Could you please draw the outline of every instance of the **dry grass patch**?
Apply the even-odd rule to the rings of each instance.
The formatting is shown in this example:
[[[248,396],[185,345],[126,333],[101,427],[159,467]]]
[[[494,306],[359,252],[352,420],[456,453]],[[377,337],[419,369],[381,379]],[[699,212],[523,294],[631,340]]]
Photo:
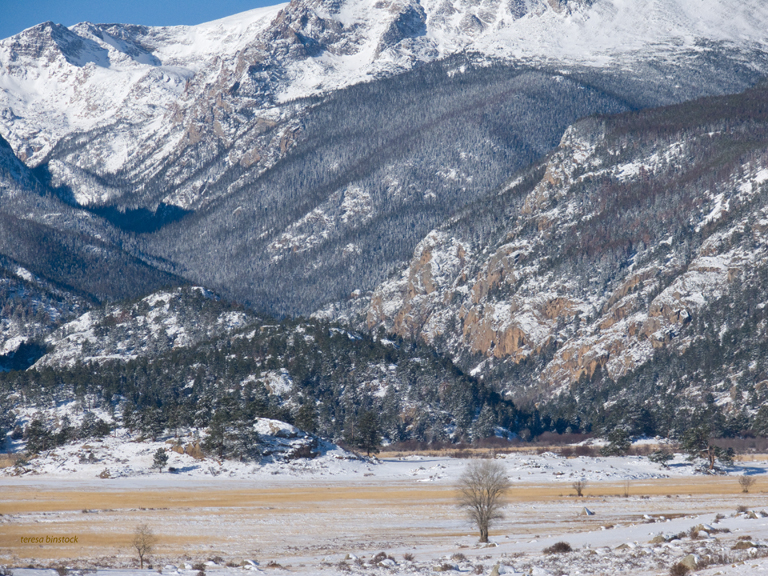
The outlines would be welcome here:
[[[246,553],[242,547],[269,549],[274,553],[299,555],[321,549],[332,552],[341,540],[349,547],[403,537],[402,524],[419,524],[419,538],[426,540],[454,539],[464,534],[455,530],[440,530],[446,519],[456,515],[453,505],[454,491],[448,487],[405,487],[351,488],[335,486],[326,488],[296,488],[253,490],[164,490],[89,492],[72,490],[39,492],[32,488],[3,491],[0,495],[0,513],[17,515],[12,524],[5,526],[0,538],[0,549],[20,558],[67,559],[115,554],[129,558],[133,527],[140,523],[150,524],[158,538],[157,555],[203,554],[213,546],[233,555]],[[38,547],[20,543],[20,536],[45,535],[78,535],[78,545]],[[41,513],[45,516],[44,524],[39,522]],[[369,518],[385,519],[370,523]],[[424,531],[424,521],[431,528]]]
[[[22,455],[17,453],[12,454],[0,454],[0,468],[6,468],[14,466],[18,460],[22,459]]]
[[[15,515],[12,522],[1,525],[0,550],[17,558],[63,560],[114,555],[132,557],[130,544],[133,527],[142,522],[150,525],[159,538],[157,556],[176,557],[210,554],[212,548],[225,557],[256,556],[290,561],[294,557],[305,558],[353,550],[394,549],[396,543],[418,541],[422,546],[451,547],[471,530],[455,506],[456,487],[448,485],[423,485],[407,480],[380,484],[313,486],[231,490],[207,487],[185,489],[111,490],[40,490],[10,482],[0,489],[0,513]],[[499,526],[499,533],[551,534],[555,523],[563,535],[598,528],[601,524],[640,521],[638,514],[665,515],[667,519],[705,509],[710,501],[755,504],[761,496],[742,495],[734,478],[700,478],[634,481],[632,487],[634,502],[630,516],[623,499],[617,509],[617,500],[601,495],[622,493],[622,483],[593,483],[588,497],[578,502],[569,494],[569,483],[515,484],[508,494],[508,520]],[[19,537],[37,534],[43,525],[43,535],[79,535],[79,548],[67,545],[38,547],[20,544]],[[598,513],[594,518],[575,517],[583,503]],[[682,496],[679,500],[665,498],[669,494]],[[688,493],[701,496],[686,500]],[[636,494],[651,495],[641,499]]]
[[[430,502],[437,500],[451,500],[454,492],[448,487],[443,487],[412,489],[404,487],[378,487],[364,488],[330,487],[321,488],[266,489],[262,490],[213,490],[99,491],[88,492],[76,491],[41,491],[19,488],[12,490],[3,489],[0,499],[0,512],[5,514],[50,511],[80,511],[84,509],[95,511],[136,509],[159,510],[172,510],[196,508],[238,508],[258,506],[274,506],[283,505],[293,507],[317,502],[366,501]]]

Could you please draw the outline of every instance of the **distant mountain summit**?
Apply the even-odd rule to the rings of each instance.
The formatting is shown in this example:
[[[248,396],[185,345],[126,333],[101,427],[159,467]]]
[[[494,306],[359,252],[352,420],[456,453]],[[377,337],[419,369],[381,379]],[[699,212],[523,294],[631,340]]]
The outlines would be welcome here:
[[[140,260],[272,314],[305,314],[372,289],[409,258],[416,244],[456,210],[500,187],[509,174],[534,162],[556,146],[567,126],[584,116],[618,112],[744,90],[768,72],[767,9],[762,1],[620,1],[490,0],[480,1],[300,1],[254,10],[198,26],[157,27],[83,23],[67,28],[47,21],[0,42],[0,134],[46,192],[72,208],[85,210],[136,239],[120,245]]]
[[[297,1],[252,11],[197,26],[158,27],[81,23],[69,28],[47,21],[0,42],[0,134],[9,141],[20,158],[34,166],[42,161],[64,135],[120,122],[142,128],[143,138],[122,137],[110,152],[97,157],[111,173],[124,166],[152,139],[163,138],[165,145],[179,144],[180,138],[199,118],[203,101],[217,106],[254,107],[329,91],[410,69],[415,65],[467,51],[509,61],[576,63],[603,66],[615,59],[637,59],[638,54],[671,57],[687,49],[705,49],[710,43],[726,43],[741,49],[765,49],[768,9],[760,0],[691,2],[686,0],[625,2],[609,0],[484,0],[480,2],[436,0],[406,1]],[[230,126],[221,125],[220,132],[231,136]]]

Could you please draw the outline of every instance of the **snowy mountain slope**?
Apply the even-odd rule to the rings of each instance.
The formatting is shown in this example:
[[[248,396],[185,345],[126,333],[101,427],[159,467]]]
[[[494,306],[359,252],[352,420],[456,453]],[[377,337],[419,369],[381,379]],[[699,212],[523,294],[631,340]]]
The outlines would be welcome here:
[[[14,154],[6,142],[0,139],[0,241],[0,254],[64,290],[92,300],[120,299],[135,296],[145,290],[152,290],[164,285],[179,284],[180,280],[147,264],[136,256],[130,241],[122,233],[89,212],[69,206],[58,199]],[[125,282],[125,274],[132,280],[129,284]]]
[[[195,287],[172,291],[162,291],[135,302],[110,305],[90,311],[65,324],[45,340],[46,354],[27,371],[0,373],[0,412],[9,415],[0,420],[0,429],[25,431],[31,420],[20,421],[13,413],[47,412],[75,400],[84,412],[98,410],[120,425],[153,437],[183,427],[214,432],[219,426],[233,427],[233,433],[247,443],[247,430],[254,418],[271,418],[290,423],[322,437],[360,447],[373,416],[377,433],[393,442],[405,440],[484,438],[498,433],[508,437],[511,426],[527,418],[488,387],[468,377],[424,345],[350,332],[325,322],[288,320],[268,323]],[[67,440],[60,421],[47,416],[40,437],[43,442]]]
[[[75,131],[85,131],[123,119],[140,124],[151,133],[161,129],[163,115],[178,101],[183,101],[187,82],[218,58],[231,57],[249,43],[271,20],[281,6],[251,11],[240,15],[194,27],[155,28],[116,24],[110,25],[78,24],[70,29],[51,22],[46,22],[0,42],[0,82],[4,103],[4,126],[15,128],[2,132],[12,137],[12,145],[22,159],[34,167],[62,135]],[[125,162],[124,151],[117,145],[107,171]]]
[[[460,64],[452,61],[423,66],[414,72],[341,91],[314,105],[290,154],[257,179],[233,184],[227,196],[147,238],[148,249],[181,266],[184,274],[227,296],[279,314],[310,313],[325,302],[348,298],[354,290],[366,291],[385,278],[392,266],[404,260],[418,240],[459,206],[499,185],[510,166],[520,167],[537,158],[554,144],[569,122],[590,112],[624,110],[628,106],[616,97],[579,80],[530,70],[501,67],[466,67],[464,75],[449,75]]]
[[[60,324],[83,312],[99,300],[135,296],[141,291],[180,282],[168,274],[155,270],[123,250],[131,248],[124,235],[91,214],[66,205],[53,196],[28,167],[17,158],[7,143],[0,138],[0,300],[0,365],[4,367],[25,368],[42,354],[42,339]],[[128,274],[132,282],[126,283],[123,274]]]
[[[673,389],[695,399],[707,391],[751,415],[760,407],[762,363],[749,363],[763,329],[764,281],[768,263],[768,245],[764,236],[768,171],[764,86],[737,96],[704,100],[675,107],[580,122],[566,132],[557,151],[536,168],[522,174],[499,194],[471,206],[420,242],[407,269],[374,291],[367,313],[367,327],[425,340],[447,353],[472,374],[507,383],[506,390],[517,397],[546,397],[595,378],[595,391],[617,379],[633,394],[634,372],[654,362],[658,350],[671,350],[665,361],[694,348],[696,353],[679,362],[690,375],[676,378]],[[724,362],[695,378],[703,346],[727,345],[733,346],[716,353]],[[726,393],[737,381],[751,395],[749,401]],[[645,389],[640,399],[656,402]]]
[[[35,366],[71,366],[78,362],[87,363],[119,359],[125,361],[140,357],[153,357],[179,347],[190,347],[203,341],[221,337],[229,332],[245,327],[258,321],[253,314],[222,302],[206,289],[194,287],[165,292],[158,292],[132,303],[110,305],[105,308],[95,309],[64,325],[45,338],[45,344],[52,350],[37,362]]]
[[[16,263],[1,257],[0,262],[0,353],[0,369],[24,369],[33,363],[44,351],[42,344],[43,338],[63,322],[76,316],[88,308],[89,302],[34,275]]]
[[[273,313],[307,313],[359,290],[370,290],[409,255],[416,243],[447,214],[503,183],[502,174],[529,164],[556,144],[566,126],[582,116],[677,102],[704,95],[741,91],[768,71],[768,58],[761,33],[768,18],[761,2],[688,1],[631,3],[608,0],[593,2],[376,2],[301,2],[257,10],[199,26],[159,28],[81,23],[68,29],[48,22],[0,42],[0,131],[20,157],[67,204],[102,208],[115,226],[148,234],[137,246],[142,258],[157,257],[153,264]],[[149,233],[191,212],[196,214],[168,232]],[[327,277],[339,278],[331,292],[324,291]],[[148,218],[146,226],[129,223]]]
[[[154,28],[141,26],[78,24],[70,29],[48,22],[0,42],[0,132],[23,160],[33,166],[43,163],[55,145],[65,135],[110,126],[111,140],[75,163],[86,170],[98,165],[101,175],[135,170],[135,162],[150,147],[155,158],[144,170],[144,178],[158,171],[158,162],[202,135],[232,142],[255,124],[273,122],[282,115],[269,104],[324,93],[360,82],[408,70],[416,64],[467,51],[502,60],[604,66],[619,61],[626,66],[648,57],[675,59],[691,50],[702,53],[720,42],[746,52],[765,49],[764,32],[768,11],[762,2],[689,1],[589,2],[522,1],[484,3],[432,1],[364,2],[349,0],[342,2],[298,2],[255,10],[199,26]],[[116,195],[108,188],[78,194],[80,203],[103,203]],[[242,162],[254,149],[233,150],[228,159],[232,163]],[[190,206],[189,192],[169,198],[176,204]]]

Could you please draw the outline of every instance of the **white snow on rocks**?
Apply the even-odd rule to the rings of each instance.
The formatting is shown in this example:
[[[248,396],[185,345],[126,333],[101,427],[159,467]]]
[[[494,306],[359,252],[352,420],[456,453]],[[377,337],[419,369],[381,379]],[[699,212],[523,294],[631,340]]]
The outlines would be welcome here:
[[[247,325],[256,319],[249,313],[238,311],[223,311],[213,316],[209,314],[203,317],[190,313],[191,308],[184,302],[189,296],[184,288],[154,293],[134,303],[110,305],[104,310],[88,312],[63,326],[47,337],[46,343],[54,349],[39,360],[36,366],[70,366],[78,362],[101,362],[112,359],[129,360],[142,356],[160,353],[175,348],[191,346],[204,339],[230,332]],[[211,292],[201,288],[190,288],[191,292],[200,294],[204,298],[215,299]]]

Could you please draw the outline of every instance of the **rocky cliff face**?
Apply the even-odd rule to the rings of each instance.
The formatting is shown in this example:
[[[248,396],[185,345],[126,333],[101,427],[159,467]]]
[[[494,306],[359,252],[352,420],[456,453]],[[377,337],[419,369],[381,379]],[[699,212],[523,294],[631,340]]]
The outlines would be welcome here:
[[[768,265],[768,149],[765,144],[764,88],[737,97],[714,99],[646,113],[581,121],[566,132],[558,149],[536,168],[523,174],[497,195],[471,208],[420,242],[407,269],[373,293],[365,320],[369,329],[383,328],[398,335],[420,338],[454,357],[473,374],[491,376],[520,363],[537,364],[533,381],[541,393],[561,389],[599,372],[616,380],[648,362],[660,348],[681,352],[702,339],[700,318],[748,284]]]

